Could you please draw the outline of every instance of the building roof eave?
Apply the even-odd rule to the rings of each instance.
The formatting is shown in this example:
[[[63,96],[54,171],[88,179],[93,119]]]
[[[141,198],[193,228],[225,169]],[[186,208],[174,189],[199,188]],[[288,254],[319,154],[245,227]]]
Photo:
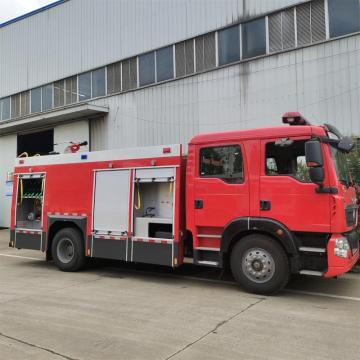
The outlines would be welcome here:
[[[59,0],[54,2],[35,10],[17,17],[13,19],[7,21],[3,23],[0,23],[0,29],[11,24],[19,21],[32,16],[41,12],[46,11],[54,7],[69,1],[70,0]]]
[[[107,114],[109,111],[108,107],[99,106],[85,103],[55,109],[50,111],[16,119],[12,119],[0,122],[0,135],[3,135],[45,126],[49,126],[72,120],[76,121],[82,119],[96,117]]]

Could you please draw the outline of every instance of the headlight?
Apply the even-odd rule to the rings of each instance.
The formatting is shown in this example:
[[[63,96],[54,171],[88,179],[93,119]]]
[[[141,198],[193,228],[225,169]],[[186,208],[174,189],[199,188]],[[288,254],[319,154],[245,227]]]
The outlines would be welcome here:
[[[347,258],[348,254],[349,249],[350,251],[350,246],[348,240],[344,237],[342,237],[335,240],[334,255],[339,257],[346,258]]]

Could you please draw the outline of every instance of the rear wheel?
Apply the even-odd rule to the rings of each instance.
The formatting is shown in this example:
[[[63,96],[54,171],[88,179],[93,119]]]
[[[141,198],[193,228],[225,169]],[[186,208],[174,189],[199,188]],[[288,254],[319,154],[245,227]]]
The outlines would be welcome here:
[[[85,263],[84,246],[80,232],[76,229],[72,228],[64,228],[57,233],[54,238],[52,244],[52,252],[53,258],[57,266],[63,271],[76,271],[82,268]]]
[[[260,294],[273,294],[279,291],[285,287],[289,279],[290,274],[288,258],[284,250],[273,238],[260,234],[252,234],[241,239],[234,247],[231,254],[231,269],[234,277],[241,286],[248,291]]]

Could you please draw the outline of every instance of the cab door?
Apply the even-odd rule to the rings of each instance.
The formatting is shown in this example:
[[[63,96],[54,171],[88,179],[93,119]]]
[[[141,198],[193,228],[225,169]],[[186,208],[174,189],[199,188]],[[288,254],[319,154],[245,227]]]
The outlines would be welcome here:
[[[220,145],[218,143],[215,145],[198,145],[196,151],[195,164],[194,189],[194,221],[195,225],[194,244],[194,248],[220,248],[220,243],[221,235],[226,224],[236,217],[244,216],[248,216],[249,212],[249,181],[246,175],[246,163],[244,160],[244,149],[241,143],[236,143],[226,144]]]
[[[310,181],[305,159],[305,142],[310,138],[299,137],[288,139],[271,139],[263,140],[261,146],[261,153],[260,190],[260,216],[277,220],[293,231],[306,232],[330,232],[330,195],[325,193],[320,194],[315,192],[317,186]]]

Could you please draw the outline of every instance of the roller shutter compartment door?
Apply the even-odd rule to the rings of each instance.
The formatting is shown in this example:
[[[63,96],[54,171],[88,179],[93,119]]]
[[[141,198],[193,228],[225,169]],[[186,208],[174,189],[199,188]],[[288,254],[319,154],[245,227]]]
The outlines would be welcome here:
[[[115,170],[113,171],[100,171],[96,172],[95,179],[94,212],[94,231],[107,231],[121,233],[128,230],[129,208],[129,202],[130,170]]]

